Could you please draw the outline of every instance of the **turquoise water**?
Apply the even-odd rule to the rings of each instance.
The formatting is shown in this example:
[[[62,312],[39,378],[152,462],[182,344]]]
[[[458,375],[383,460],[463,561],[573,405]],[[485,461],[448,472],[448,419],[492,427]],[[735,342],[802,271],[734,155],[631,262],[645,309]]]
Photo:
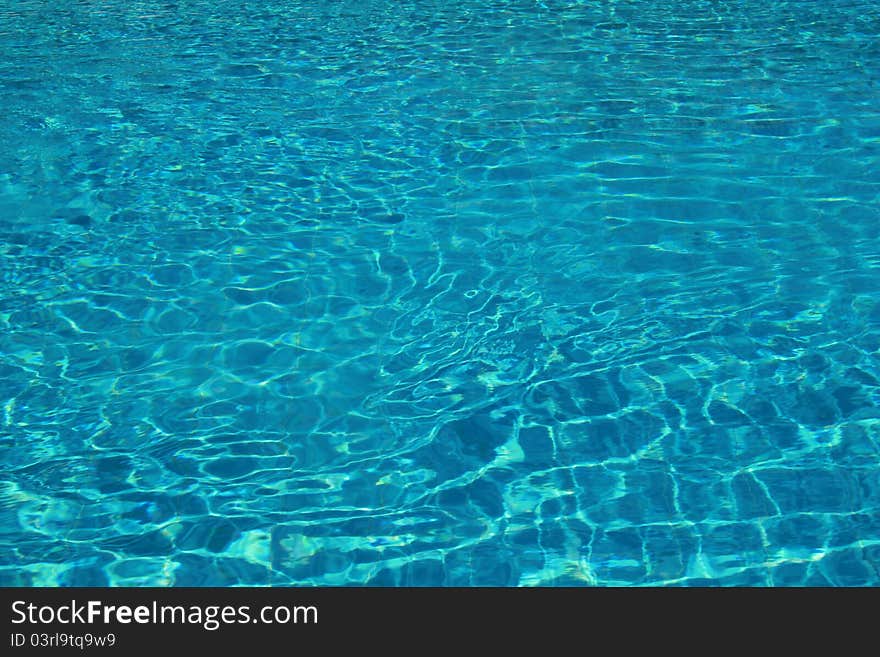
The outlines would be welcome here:
[[[864,1],[309,1],[0,1],[0,583],[24,585],[708,585],[880,585],[880,4]]]

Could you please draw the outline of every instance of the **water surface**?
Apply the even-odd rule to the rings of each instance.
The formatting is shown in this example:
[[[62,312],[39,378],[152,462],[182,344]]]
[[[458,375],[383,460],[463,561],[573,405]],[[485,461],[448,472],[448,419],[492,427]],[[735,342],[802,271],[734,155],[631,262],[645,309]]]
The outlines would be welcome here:
[[[880,10],[874,2],[558,1],[66,1],[2,0],[0,12],[0,583],[24,585],[702,585],[879,585],[880,575]]]

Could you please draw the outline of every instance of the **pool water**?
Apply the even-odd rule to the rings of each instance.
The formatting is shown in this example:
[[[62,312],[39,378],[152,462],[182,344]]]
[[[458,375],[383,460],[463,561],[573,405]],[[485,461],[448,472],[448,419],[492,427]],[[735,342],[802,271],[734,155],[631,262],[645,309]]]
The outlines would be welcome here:
[[[880,5],[866,0],[784,1],[634,0],[280,1],[1,0],[0,19],[0,584],[16,585],[880,585]]]

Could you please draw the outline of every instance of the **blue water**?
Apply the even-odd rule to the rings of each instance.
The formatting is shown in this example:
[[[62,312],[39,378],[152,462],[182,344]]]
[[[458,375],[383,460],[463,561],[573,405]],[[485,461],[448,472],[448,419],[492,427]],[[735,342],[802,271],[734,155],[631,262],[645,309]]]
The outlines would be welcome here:
[[[866,0],[400,1],[0,0],[0,583],[8,585],[880,585],[880,4]]]

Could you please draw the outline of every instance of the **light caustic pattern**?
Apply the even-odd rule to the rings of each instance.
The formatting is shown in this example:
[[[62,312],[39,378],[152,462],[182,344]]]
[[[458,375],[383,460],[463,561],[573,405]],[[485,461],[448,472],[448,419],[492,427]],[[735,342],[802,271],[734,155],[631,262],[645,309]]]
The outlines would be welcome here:
[[[0,584],[96,585],[367,584],[379,585],[878,585],[880,564],[880,11],[874,2],[555,1],[157,2],[0,2],[0,487]]]

